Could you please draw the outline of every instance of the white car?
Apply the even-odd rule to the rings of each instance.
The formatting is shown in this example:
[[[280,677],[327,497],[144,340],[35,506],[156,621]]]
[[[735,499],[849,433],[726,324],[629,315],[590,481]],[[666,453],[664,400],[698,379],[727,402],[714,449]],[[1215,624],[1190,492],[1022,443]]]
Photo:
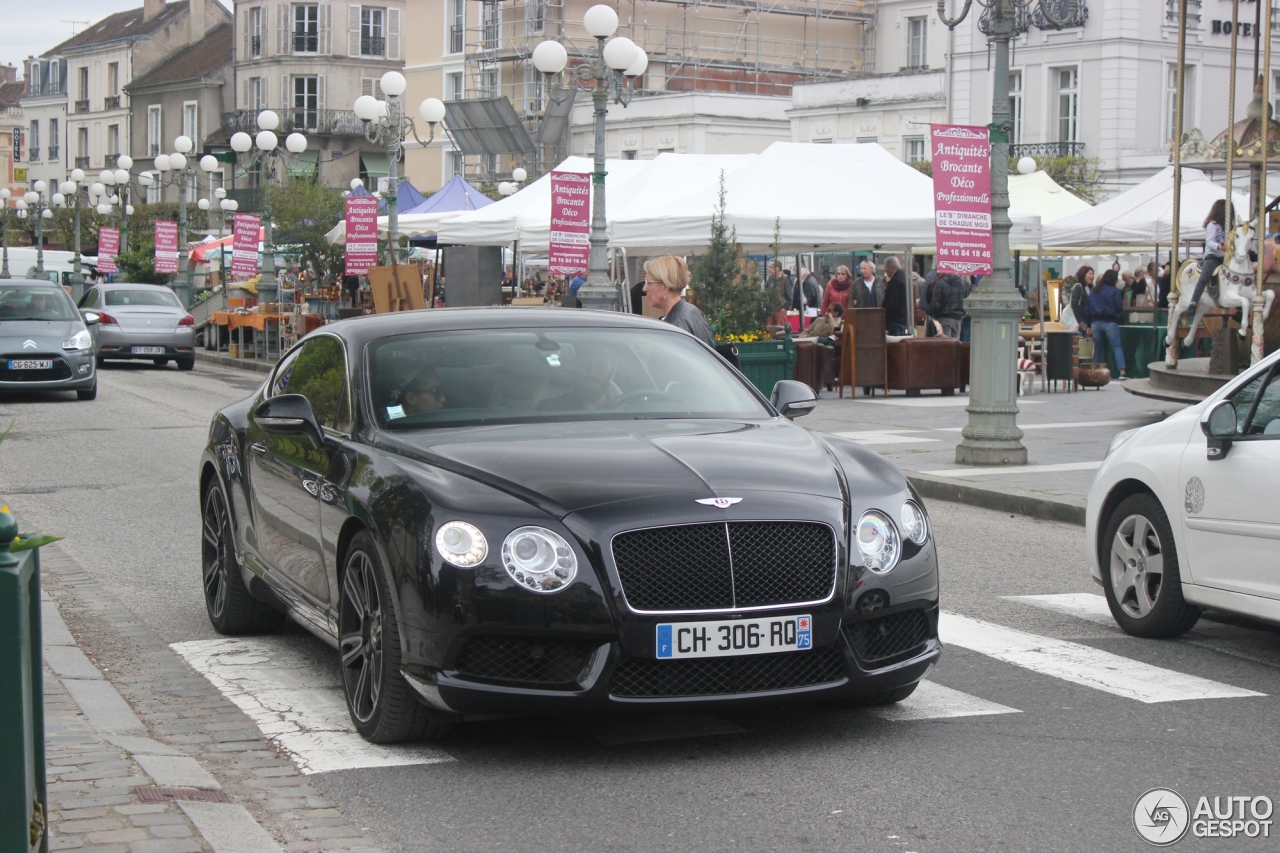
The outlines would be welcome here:
[[[1201,403],[1182,410],[1159,423],[1117,434],[1089,492],[1086,517],[1087,554],[1094,580],[1103,586],[1112,614],[1123,630],[1140,637],[1176,637],[1193,627],[1204,607],[1228,611],[1280,624],[1280,501],[1275,490],[1280,483],[1280,355],[1279,351],[1250,368]]]

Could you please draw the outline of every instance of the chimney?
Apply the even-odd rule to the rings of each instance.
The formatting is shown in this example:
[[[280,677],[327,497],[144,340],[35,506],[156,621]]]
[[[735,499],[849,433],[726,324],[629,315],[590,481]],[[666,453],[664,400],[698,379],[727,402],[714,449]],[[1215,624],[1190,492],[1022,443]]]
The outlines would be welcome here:
[[[156,17],[164,11],[165,5],[165,0],[144,0],[143,7],[143,21],[149,21]]]
[[[12,83],[17,81],[17,69],[12,63],[0,66],[0,83]]]
[[[188,43],[193,45],[204,38],[206,30],[205,0],[189,0],[188,20],[189,34]]]

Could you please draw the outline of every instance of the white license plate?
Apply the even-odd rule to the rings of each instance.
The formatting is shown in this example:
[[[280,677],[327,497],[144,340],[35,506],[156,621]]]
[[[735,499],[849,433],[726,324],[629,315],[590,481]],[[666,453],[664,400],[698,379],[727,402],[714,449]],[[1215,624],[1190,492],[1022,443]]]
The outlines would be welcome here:
[[[693,622],[663,623],[656,626],[656,658],[663,659],[696,658],[751,655],[806,650],[812,647],[812,628],[810,615]]]
[[[25,360],[8,360],[8,369],[13,370],[48,370],[53,368],[53,360],[40,360],[29,359]]]
[[[145,355],[165,355],[165,348],[158,346],[134,346],[131,350],[132,354]]]

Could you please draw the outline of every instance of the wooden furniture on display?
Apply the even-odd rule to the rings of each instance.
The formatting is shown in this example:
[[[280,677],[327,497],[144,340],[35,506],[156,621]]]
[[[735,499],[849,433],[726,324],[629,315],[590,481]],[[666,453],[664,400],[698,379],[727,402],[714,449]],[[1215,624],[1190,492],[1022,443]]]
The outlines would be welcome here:
[[[884,308],[860,308],[847,311],[844,318],[844,329],[838,385],[841,398],[845,385],[852,386],[855,396],[857,387],[871,388],[881,387],[887,396],[888,389],[885,314]]]
[[[1078,343],[1079,339],[1075,333],[1066,331],[1048,331],[1046,335],[1046,345],[1044,375],[1047,383],[1052,383],[1052,388],[1056,391],[1058,382],[1068,382],[1068,390],[1073,391],[1077,390],[1077,373],[1079,361]]]
[[[823,387],[828,383],[828,376],[831,372],[831,365],[834,361],[833,348],[819,343],[812,339],[793,339],[796,351],[796,362],[794,368],[793,378],[806,384],[819,396]]]
[[[907,338],[887,344],[887,376],[888,388],[892,390],[904,390],[908,396],[919,396],[921,391],[927,389],[939,389],[943,396],[950,396],[966,384],[962,379],[962,360],[968,358],[967,346],[952,338],[942,337],[926,338]]]
[[[371,267],[368,272],[369,289],[373,299],[375,313],[380,314],[400,311],[421,309],[426,307],[421,275],[416,264],[399,264],[392,266]]]

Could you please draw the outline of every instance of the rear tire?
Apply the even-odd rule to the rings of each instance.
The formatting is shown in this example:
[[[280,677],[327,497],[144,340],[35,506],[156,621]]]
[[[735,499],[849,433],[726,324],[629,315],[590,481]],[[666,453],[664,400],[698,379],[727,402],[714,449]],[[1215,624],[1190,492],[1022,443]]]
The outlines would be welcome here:
[[[390,743],[444,737],[453,725],[421,704],[401,673],[401,654],[399,630],[392,597],[372,538],[367,531],[360,531],[352,540],[346,554],[341,583],[339,622],[339,642],[341,674],[350,717],[360,735],[372,743]]]
[[[187,359],[176,359],[178,369],[182,371],[189,371],[194,369],[195,363],[195,358],[194,357]]]
[[[207,612],[212,626],[222,635],[237,635],[271,633],[284,623],[285,615],[251,596],[244,584],[240,568],[235,556],[227,503],[221,485],[214,479],[205,490],[202,506],[202,577]]]
[[[1103,530],[1103,539],[1098,543],[1104,590],[1110,610],[1120,627],[1131,635],[1146,638],[1175,638],[1187,632],[1199,620],[1201,609],[1185,601],[1182,593],[1177,553],[1170,525],[1160,502],[1152,494],[1140,493],[1126,498],[1114,509]]]
[[[88,389],[78,389],[76,392],[78,400],[85,401],[90,401],[95,399],[97,394],[97,386],[95,381],[95,385]]]

